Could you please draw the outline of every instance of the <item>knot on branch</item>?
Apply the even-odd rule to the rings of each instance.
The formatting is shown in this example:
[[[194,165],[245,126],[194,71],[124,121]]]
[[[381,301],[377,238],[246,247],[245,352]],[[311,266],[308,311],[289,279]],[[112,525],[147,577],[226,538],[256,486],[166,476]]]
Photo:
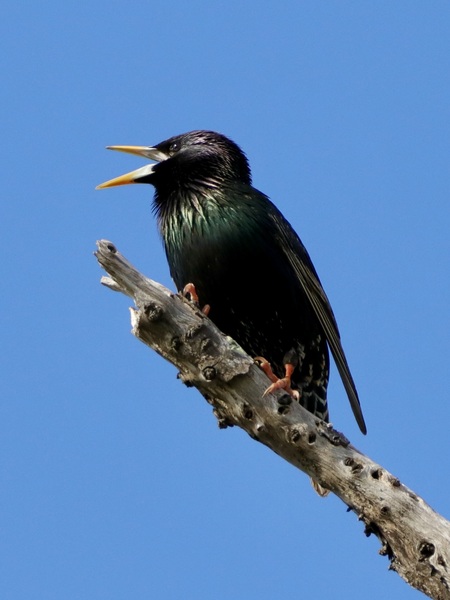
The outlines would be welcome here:
[[[423,541],[422,541],[419,547],[419,551],[420,555],[419,561],[423,561],[431,557],[435,552],[435,546],[431,542]]]
[[[155,322],[159,321],[162,317],[164,313],[163,307],[159,304],[155,302],[148,302],[144,305],[143,310],[145,315],[150,322]]]

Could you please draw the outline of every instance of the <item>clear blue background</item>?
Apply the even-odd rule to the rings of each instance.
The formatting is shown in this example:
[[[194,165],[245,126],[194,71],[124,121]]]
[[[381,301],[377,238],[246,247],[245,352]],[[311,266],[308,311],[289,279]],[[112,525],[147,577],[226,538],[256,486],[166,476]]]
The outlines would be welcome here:
[[[449,518],[449,306],[450,6],[447,1],[321,0],[274,2],[155,1],[27,2],[17,0],[3,9],[1,24],[1,274],[0,555],[0,595],[7,600],[103,600],[206,598],[264,600],[285,597],[422,598],[387,568],[388,560],[378,556],[379,542],[363,535],[363,526],[337,498],[319,499],[305,476],[236,429],[219,431],[210,408],[198,393],[177,382],[175,370],[129,335],[128,299],[99,286],[101,272],[92,254],[97,239],[109,238],[142,272],[172,286],[150,208],[152,189],[143,185],[95,192],[95,184],[143,165],[138,158],[104,151],[108,144],[151,144],[195,128],[217,129],[237,141],[249,155],[256,187],[269,194],[298,231],[311,254],[335,310],[368,425],[368,437],[360,435],[335,371],[329,391],[332,421],[352,442],[395,474],[445,516]]]

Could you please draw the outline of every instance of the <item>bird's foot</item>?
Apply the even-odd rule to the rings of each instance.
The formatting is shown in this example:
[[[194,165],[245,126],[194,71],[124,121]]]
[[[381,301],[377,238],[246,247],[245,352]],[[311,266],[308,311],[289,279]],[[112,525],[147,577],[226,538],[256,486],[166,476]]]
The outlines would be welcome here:
[[[291,386],[291,377],[284,377],[271,384],[264,392],[263,397],[276,391],[280,389],[284,390],[288,394],[297,401],[301,400],[300,399],[300,392],[297,390],[293,390]]]
[[[187,283],[183,289],[183,295],[190,298],[191,302],[195,304],[195,305],[199,307],[199,297],[196,290],[194,283]],[[210,305],[206,304],[200,309],[207,317],[210,311]]]
[[[261,369],[272,382],[276,383],[279,379],[273,372],[272,368],[270,364],[265,358],[261,356],[254,357],[254,361]]]
[[[273,383],[265,390],[263,397],[280,389],[282,389],[288,394],[296,400],[299,401],[300,397],[300,391],[291,389],[291,380],[292,374],[295,368],[295,365],[288,363],[285,366],[285,377],[280,379],[273,372],[271,365],[265,358],[258,356],[254,360],[267,376]]]

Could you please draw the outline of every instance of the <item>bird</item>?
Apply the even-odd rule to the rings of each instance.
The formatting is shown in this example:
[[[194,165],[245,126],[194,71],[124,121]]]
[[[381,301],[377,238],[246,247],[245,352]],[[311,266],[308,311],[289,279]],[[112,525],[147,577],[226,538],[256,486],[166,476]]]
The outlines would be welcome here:
[[[263,369],[272,381],[265,393],[272,393],[282,388],[319,419],[328,422],[327,388],[329,379],[330,350],[337,367],[357,423],[363,435],[367,431],[356,387],[345,356],[337,323],[332,309],[310,257],[300,238],[280,211],[265,194],[254,188],[248,158],[236,143],[221,133],[205,130],[196,130],[172,137],[153,146],[107,146],[108,149],[129,153],[155,161],[140,168],[99,185],[97,189],[129,184],[151,184],[154,188],[153,206],[171,274],[178,291],[186,293],[203,307],[205,312],[221,331],[235,340]]]

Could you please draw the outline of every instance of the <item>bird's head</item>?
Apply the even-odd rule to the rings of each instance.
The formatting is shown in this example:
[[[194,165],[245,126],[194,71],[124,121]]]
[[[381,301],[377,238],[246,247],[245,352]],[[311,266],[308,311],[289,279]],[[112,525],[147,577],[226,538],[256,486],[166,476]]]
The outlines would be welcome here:
[[[154,146],[110,146],[109,149],[130,153],[156,161],[141,168],[101,184],[98,189],[134,183],[149,183],[155,186],[157,193],[168,192],[178,188],[213,188],[229,181],[236,181],[250,185],[251,181],[250,170],[246,156],[235,143],[223,135],[215,132],[198,130],[173,137]]]

